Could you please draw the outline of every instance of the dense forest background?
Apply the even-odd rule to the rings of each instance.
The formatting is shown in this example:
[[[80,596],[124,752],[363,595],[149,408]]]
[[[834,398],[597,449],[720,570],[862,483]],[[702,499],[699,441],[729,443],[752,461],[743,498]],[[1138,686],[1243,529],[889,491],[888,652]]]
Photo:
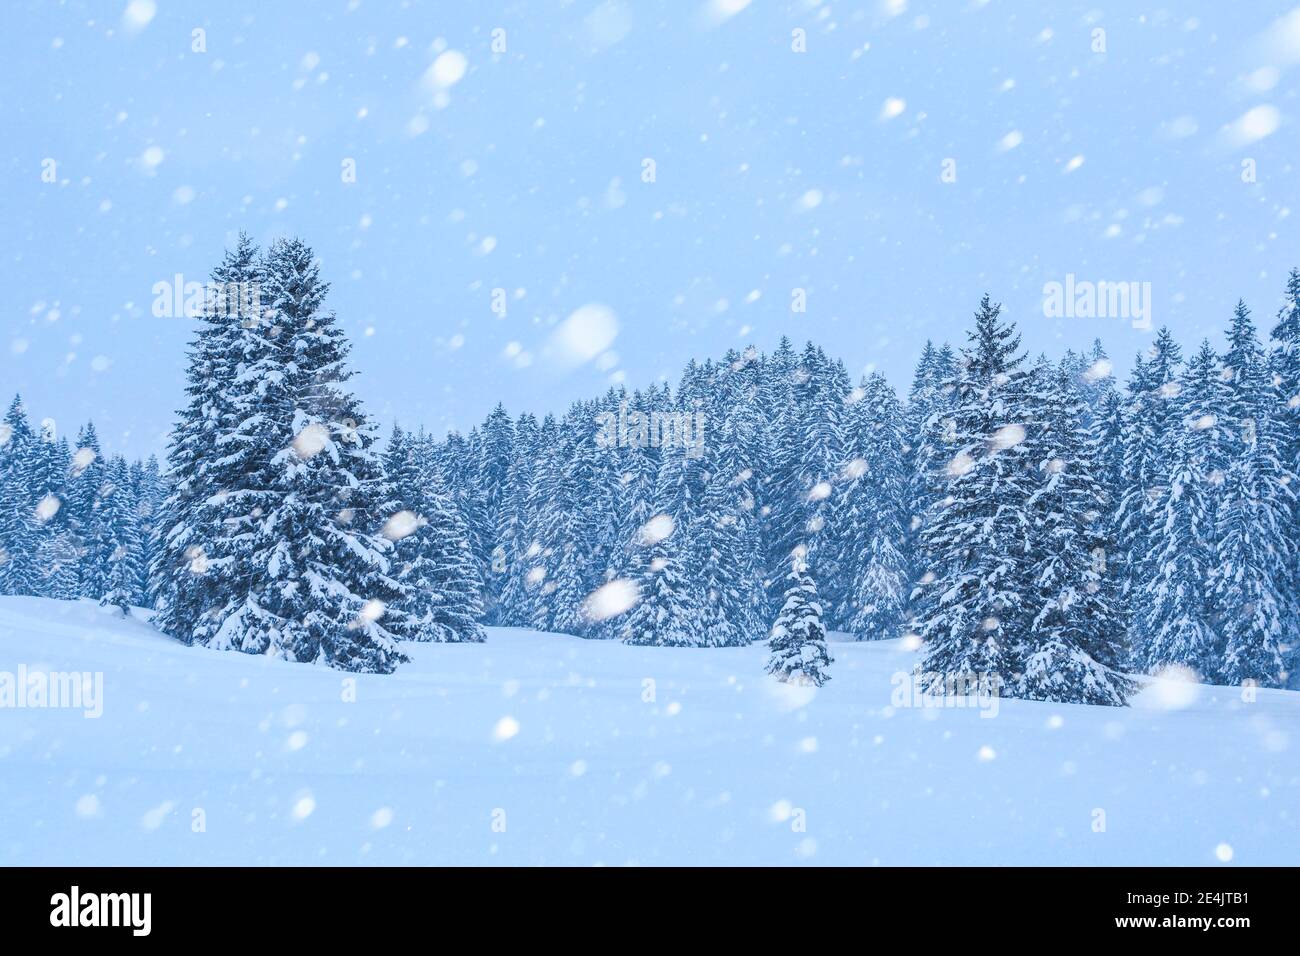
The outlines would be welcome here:
[[[907,636],[925,647],[921,678],[932,693],[951,692],[957,675],[996,675],[1005,694],[1033,699],[1123,704],[1137,674],[1184,666],[1208,682],[1285,686],[1296,682],[1300,441],[1300,272],[1291,272],[1282,309],[1264,338],[1244,302],[1225,318],[1225,341],[1184,347],[1164,328],[1121,386],[1100,341],[1086,354],[1025,356],[1013,324],[986,295],[963,343],[923,343],[909,394],[900,397],[878,372],[854,382],[841,360],[785,339],[768,355],[751,348],[686,365],[677,384],[611,390],[554,416],[496,410],[467,434],[395,429],[384,441],[348,387],[347,348],[310,247],[285,239],[261,253],[244,237],[213,272],[213,287],[260,290],[254,313],[215,299],[204,313],[190,353],[187,403],[179,413],[165,465],[103,457],[92,424],[70,441],[32,424],[19,397],[10,405],[0,437],[0,593],[95,598],[120,607],[153,607],[159,628],[185,642],[388,673],[404,660],[399,640],[482,641],[486,623],[663,646],[731,646],[772,639],[778,675],[826,679],[825,629],[868,640]]]

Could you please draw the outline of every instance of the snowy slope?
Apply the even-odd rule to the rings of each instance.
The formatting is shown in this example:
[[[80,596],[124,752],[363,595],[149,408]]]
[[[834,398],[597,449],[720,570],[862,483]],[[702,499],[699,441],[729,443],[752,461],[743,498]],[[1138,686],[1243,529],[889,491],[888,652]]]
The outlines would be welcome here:
[[[1003,701],[992,719],[976,709],[891,709],[891,675],[909,669],[915,656],[895,642],[833,645],[832,681],[817,693],[788,691],[761,674],[766,649],[643,649],[509,629],[493,629],[484,645],[407,645],[413,661],[391,677],[358,676],[355,703],[342,700],[345,675],[323,668],[182,647],[137,621],[121,621],[89,604],[0,597],[0,671],[37,668],[104,672],[104,712],[97,720],[69,710],[0,709],[0,864],[435,864],[811,863],[816,864],[1213,864],[1230,854],[1232,864],[1300,863],[1300,693],[1262,690],[1253,704],[1224,688],[1160,685],[1127,710]],[[195,808],[202,809],[206,831],[191,829]],[[1095,810],[1105,811],[1105,832],[1094,832]],[[646,678],[654,681],[654,701],[644,701]]]

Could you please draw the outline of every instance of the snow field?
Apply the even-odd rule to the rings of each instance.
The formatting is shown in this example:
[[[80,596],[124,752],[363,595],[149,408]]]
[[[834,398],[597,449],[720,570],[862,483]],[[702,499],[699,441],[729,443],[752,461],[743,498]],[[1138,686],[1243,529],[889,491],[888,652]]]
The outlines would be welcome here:
[[[352,675],[320,667],[181,646],[138,620],[124,621],[90,603],[0,597],[0,675],[31,669],[103,673],[103,715],[92,720],[71,709],[0,708],[0,863],[9,865],[284,864],[1052,864],[1294,864],[1300,861],[1300,772],[1294,760],[1300,693],[1261,689],[1252,703],[1234,689],[1157,680],[1126,709],[1000,700],[996,708],[900,706],[902,678],[917,658],[899,642],[832,643],[831,681],[821,689],[789,687],[763,675],[766,646],[714,649],[637,647],[513,629],[491,629],[485,644],[403,644],[413,661],[391,676]]]

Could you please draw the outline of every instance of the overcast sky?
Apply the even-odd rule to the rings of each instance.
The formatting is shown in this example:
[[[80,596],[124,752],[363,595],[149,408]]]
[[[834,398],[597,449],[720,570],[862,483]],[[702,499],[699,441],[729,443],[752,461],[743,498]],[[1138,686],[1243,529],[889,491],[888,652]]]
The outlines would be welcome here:
[[[180,393],[191,320],[154,316],[154,286],[177,275],[200,282],[241,228],[261,243],[296,233],[315,247],[333,289],[329,301],[354,341],[355,388],[382,420],[466,430],[502,399],[512,413],[557,411],[620,380],[638,387],[727,348],[813,338],[857,374],[878,367],[903,389],[925,338],[960,340],[981,294],[988,290],[1021,326],[1027,350],[1057,353],[1101,337],[1122,371],[1153,336],[1123,317],[1045,317],[1044,283],[1066,280],[1150,283],[1153,325],[1168,324],[1186,347],[1222,331],[1239,296],[1271,327],[1290,267],[1298,265],[1300,14],[1293,2],[1120,4],[1013,2],[720,2],[318,3],[302,14],[281,3],[223,1],[198,18],[184,2],[9,4],[0,38],[0,385],[68,434],[93,417],[108,451],[160,452]],[[794,290],[805,290],[806,312],[792,312]],[[505,315],[492,309],[495,289],[505,290]]]

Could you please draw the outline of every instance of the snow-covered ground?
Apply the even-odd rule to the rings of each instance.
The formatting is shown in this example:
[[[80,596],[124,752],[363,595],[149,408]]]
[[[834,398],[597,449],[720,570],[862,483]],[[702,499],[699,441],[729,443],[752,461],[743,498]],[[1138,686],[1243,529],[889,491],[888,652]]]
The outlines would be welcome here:
[[[138,620],[123,621],[91,604],[0,597],[0,675],[37,670],[102,672],[102,717],[86,719],[80,710],[0,708],[0,864],[1003,864],[1300,864],[1300,693],[1261,690],[1253,703],[1231,689],[1159,682],[1125,710],[1001,700],[995,708],[893,708],[897,674],[909,670],[915,657],[897,641],[833,645],[832,682],[817,692],[786,689],[761,673],[766,649],[645,649],[511,629],[491,629],[485,645],[409,645],[412,661],[392,677],[356,676],[354,702],[344,674],[323,668],[179,646]]]

